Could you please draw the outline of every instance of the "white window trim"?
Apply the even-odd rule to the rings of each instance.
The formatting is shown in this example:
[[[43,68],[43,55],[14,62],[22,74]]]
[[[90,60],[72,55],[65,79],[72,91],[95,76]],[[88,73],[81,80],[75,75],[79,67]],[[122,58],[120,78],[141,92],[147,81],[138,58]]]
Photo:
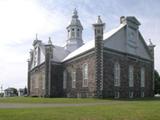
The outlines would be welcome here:
[[[114,86],[120,86],[120,64],[119,63],[115,63],[114,66]]]
[[[141,69],[141,87],[145,87],[145,68],[143,66]]]
[[[131,65],[129,65],[129,76],[128,74],[129,78],[129,87],[134,87],[134,67]]]
[[[67,71],[65,69],[63,72],[63,89],[66,89],[67,87]]]
[[[76,72],[74,72],[76,71],[72,72],[72,88],[76,88]]]
[[[88,87],[88,64],[86,63],[82,65],[82,75],[83,79],[82,83],[82,87]]]

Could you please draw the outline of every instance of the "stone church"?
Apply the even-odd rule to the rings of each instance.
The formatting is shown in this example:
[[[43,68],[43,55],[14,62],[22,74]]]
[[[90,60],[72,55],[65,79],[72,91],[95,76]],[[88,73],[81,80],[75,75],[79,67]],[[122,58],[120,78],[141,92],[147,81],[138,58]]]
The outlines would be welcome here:
[[[151,41],[149,45],[146,44],[144,39],[142,35],[139,30],[140,23],[134,16],[120,17],[120,25],[116,28],[106,33],[104,31],[105,24],[102,21],[99,15],[96,23],[93,24],[93,28],[94,34],[93,39],[86,43],[83,42],[82,35],[83,27],[81,23],[76,9],[74,9],[70,24],[66,27],[68,36],[66,39],[66,43],[64,47],[52,44],[50,37],[46,44],[37,38],[33,41],[33,48],[30,52],[30,58],[28,61],[28,96],[51,97],[75,97],[79,98],[92,97],[104,98],[108,97],[115,98],[129,98],[146,97],[150,97],[154,95],[154,81],[153,77],[154,63],[154,46]]]

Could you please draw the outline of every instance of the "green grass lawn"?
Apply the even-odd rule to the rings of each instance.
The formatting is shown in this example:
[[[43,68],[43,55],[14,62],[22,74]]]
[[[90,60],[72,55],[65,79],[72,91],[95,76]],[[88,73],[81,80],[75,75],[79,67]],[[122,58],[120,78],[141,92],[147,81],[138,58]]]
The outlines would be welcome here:
[[[111,101],[109,102],[118,101],[160,101],[160,98],[149,98],[141,99],[143,98],[137,99],[117,99],[119,100],[115,99],[104,99],[88,98],[47,98],[31,97],[7,97],[1,98],[0,96],[0,103],[88,103],[103,102],[107,102]]]
[[[48,99],[40,98],[8,98],[3,99],[0,99],[0,102],[4,102],[17,103],[88,103],[93,102],[91,103],[102,102],[109,102],[110,104],[103,105],[89,106],[85,106],[67,107],[63,107],[43,108],[33,108],[13,109],[0,109],[0,120],[160,120],[160,99],[148,99],[128,100],[114,100],[108,99],[110,100],[100,99],[80,99],[60,98],[46,98]]]

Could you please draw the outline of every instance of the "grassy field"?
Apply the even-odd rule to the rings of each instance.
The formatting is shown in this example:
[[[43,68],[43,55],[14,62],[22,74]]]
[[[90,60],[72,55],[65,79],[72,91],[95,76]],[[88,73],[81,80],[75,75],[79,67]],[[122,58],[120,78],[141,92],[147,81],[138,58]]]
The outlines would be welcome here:
[[[37,98],[8,98],[3,99],[0,99],[0,103],[30,103],[88,103],[92,102],[93,103],[102,102],[111,103],[106,105],[86,106],[66,107],[41,108],[33,108],[13,109],[0,109],[0,120],[160,120],[160,99],[149,99],[143,100],[145,99],[131,100],[111,100],[91,99],[76,99],[58,98],[54,98],[50,99],[50,98],[45,99]]]
[[[104,102],[122,101],[160,101],[160,98],[149,98],[141,99],[143,98],[137,99],[104,99],[88,98],[47,98],[31,97],[7,97],[1,98],[0,96],[0,103],[89,103]]]

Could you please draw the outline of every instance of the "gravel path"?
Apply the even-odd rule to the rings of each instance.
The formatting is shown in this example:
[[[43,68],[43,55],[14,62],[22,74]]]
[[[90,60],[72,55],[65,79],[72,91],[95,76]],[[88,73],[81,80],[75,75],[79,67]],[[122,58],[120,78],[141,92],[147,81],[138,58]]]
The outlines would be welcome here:
[[[99,102],[95,103],[81,103],[75,104],[61,103],[62,104],[58,103],[37,103],[33,104],[23,103],[0,103],[0,109],[5,108],[34,108],[49,107],[63,107],[78,106],[89,106],[102,105],[113,104],[117,103],[115,104],[119,103],[123,103],[121,102]]]

